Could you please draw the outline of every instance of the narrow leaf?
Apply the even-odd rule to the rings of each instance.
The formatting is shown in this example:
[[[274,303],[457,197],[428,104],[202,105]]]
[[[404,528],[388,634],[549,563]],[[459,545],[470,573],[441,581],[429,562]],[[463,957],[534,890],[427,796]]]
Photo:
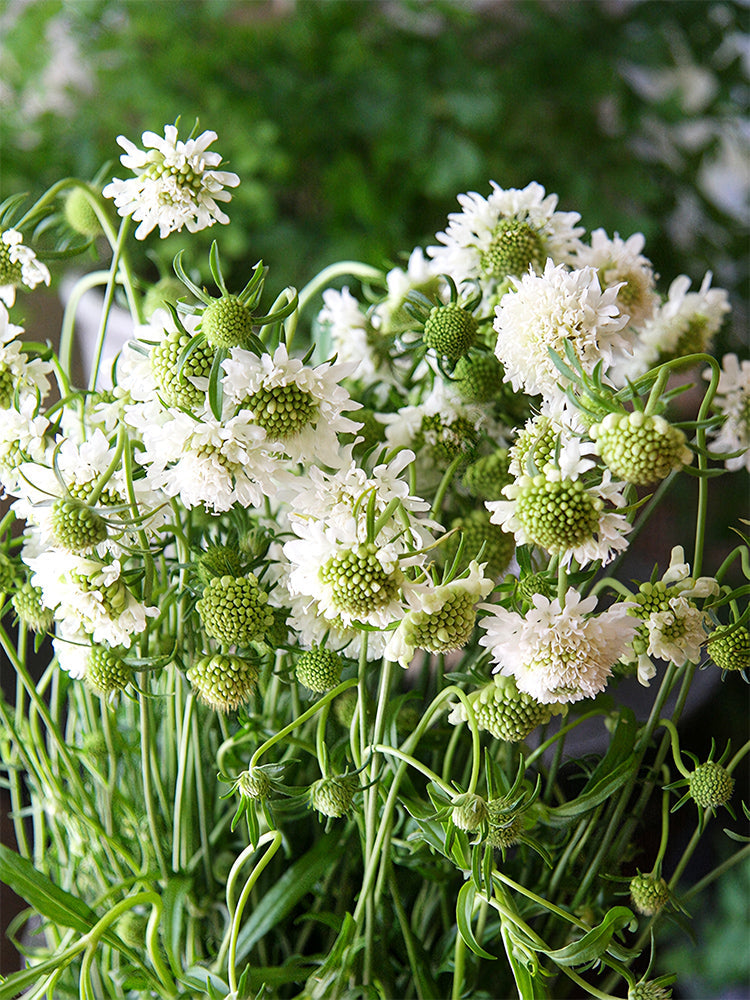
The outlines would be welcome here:
[[[473,906],[476,894],[473,882],[467,880],[462,887],[458,895],[456,909],[457,926],[463,940],[472,951],[481,958],[492,960],[497,958],[481,947],[475,938],[471,924],[473,911]]]
[[[57,886],[45,875],[37,870],[32,863],[4,845],[0,845],[0,881],[4,882],[18,895],[24,899],[38,912],[55,924],[72,928],[81,933],[86,933],[91,930],[98,918],[85,902],[71,893]]]
[[[633,913],[626,907],[618,906],[610,909],[601,923],[586,933],[578,940],[560,949],[543,952],[558,965],[567,967],[585,964],[600,958],[609,947],[612,937],[615,933],[636,920]]]

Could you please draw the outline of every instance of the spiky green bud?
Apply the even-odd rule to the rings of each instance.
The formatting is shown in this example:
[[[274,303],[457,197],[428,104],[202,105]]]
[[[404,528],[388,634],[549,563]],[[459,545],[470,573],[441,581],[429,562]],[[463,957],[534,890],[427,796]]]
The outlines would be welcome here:
[[[125,662],[121,656],[111,649],[101,646],[94,646],[88,656],[85,677],[86,683],[101,695],[110,696],[124,689],[132,679],[132,670]]]
[[[468,402],[477,403],[486,403],[495,399],[502,390],[503,368],[493,353],[486,351],[473,351],[459,358],[452,373],[455,386],[460,396]]]
[[[157,346],[152,350],[150,358],[152,371],[162,397],[167,405],[189,409],[201,407],[207,394],[192,382],[191,378],[203,378],[208,379],[214,359],[214,351],[208,344],[197,344],[180,367],[178,363],[181,355],[191,338],[185,331],[176,330],[167,334]]]
[[[51,628],[54,618],[54,612],[43,604],[43,596],[41,588],[35,586],[27,581],[13,595],[11,602],[20,622],[33,631],[39,633],[46,632]]]
[[[663,878],[648,874],[639,873],[629,882],[630,897],[634,907],[639,913],[645,916],[652,916],[664,908],[669,901],[671,896],[669,888],[666,882]]]
[[[433,307],[425,324],[423,334],[424,344],[452,364],[468,352],[475,340],[478,326],[474,316],[456,303]]]
[[[70,497],[57,499],[52,508],[51,525],[57,542],[62,548],[79,555],[87,555],[108,537],[108,531],[105,521],[95,510],[79,500]]]
[[[512,742],[518,742],[524,739],[539,725],[548,723],[558,706],[546,705],[537,702],[530,694],[518,691],[514,677],[496,674],[490,682],[468,696],[478,727],[490,733],[494,738]]]
[[[658,415],[647,415],[640,410],[629,413],[610,413],[599,423],[590,427],[590,436],[596,443],[598,452],[604,463],[618,479],[638,485],[647,485],[667,477],[672,470],[691,463],[693,455],[687,446],[685,434]]]
[[[504,448],[498,448],[493,452],[476,460],[467,467],[462,479],[464,487],[474,496],[486,500],[496,500],[503,499],[502,489],[514,480],[508,471],[510,460],[508,450]]]
[[[560,479],[549,479],[542,475],[531,477],[524,475],[517,480],[519,491],[516,498],[515,514],[529,537],[533,542],[551,553],[562,553],[591,539],[598,529],[603,502],[599,497],[589,494],[580,480]]]
[[[239,551],[232,546],[215,544],[210,546],[197,557],[197,571],[200,582],[206,587],[213,578],[226,576],[237,577],[242,576],[243,566]]]
[[[355,774],[340,774],[323,777],[312,784],[309,790],[310,802],[312,807],[324,816],[332,818],[340,818],[347,814],[352,806],[355,793],[360,786],[358,778]]]
[[[343,550],[330,558],[319,570],[321,581],[331,586],[335,606],[341,611],[357,617],[364,617],[369,613],[387,605],[397,596],[402,574],[397,567],[390,571],[386,570],[378,558],[376,546],[372,543],[362,543],[352,548]]]
[[[459,530],[463,538],[464,546],[463,554],[466,560],[476,559],[481,563],[486,563],[485,575],[496,580],[507,569],[515,550],[515,539],[513,534],[506,532],[498,525],[491,522],[489,512],[483,507],[477,507],[466,516],[453,519],[450,528]],[[445,560],[451,559],[455,554],[459,543],[457,533],[447,540],[445,546]]]
[[[743,671],[750,668],[750,631],[744,626],[739,626],[727,634],[728,629],[717,629],[707,644],[707,652],[713,662],[723,670],[736,671]]]
[[[487,275],[501,280],[509,275],[521,276],[527,272],[530,265],[538,268],[544,261],[544,242],[540,233],[529,222],[510,217],[501,219],[496,226],[488,246],[480,251],[480,262],[482,269]]]
[[[476,793],[465,793],[454,800],[451,815],[452,821],[457,828],[468,832],[473,832],[481,828],[489,819],[489,809],[486,800]]]
[[[715,808],[725,804],[731,798],[734,786],[734,780],[724,767],[715,761],[707,761],[696,768],[689,776],[689,793],[698,806],[702,808]]]
[[[229,295],[213,300],[206,308],[202,315],[201,327],[211,347],[229,350],[233,347],[247,348],[251,342],[253,333],[253,319],[251,311],[243,304],[237,296]]]
[[[318,403],[311,393],[293,383],[284,385],[263,386],[244,400],[243,405],[252,415],[253,420],[266,431],[269,438],[282,441],[295,435],[315,420],[318,412]]]

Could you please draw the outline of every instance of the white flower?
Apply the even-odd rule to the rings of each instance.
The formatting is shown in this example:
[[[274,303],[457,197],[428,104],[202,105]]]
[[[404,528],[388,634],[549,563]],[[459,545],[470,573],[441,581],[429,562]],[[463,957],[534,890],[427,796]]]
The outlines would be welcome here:
[[[280,447],[292,461],[308,464],[317,462],[334,467],[341,462],[338,435],[355,432],[361,425],[343,416],[343,412],[362,408],[339,383],[353,372],[357,363],[335,364],[324,363],[314,368],[304,365],[299,359],[289,358],[286,347],[281,344],[272,355],[264,353],[261,357],[241,348],[233,348],[229,358],[222,363],[225,375],[222,380],[225,400],[233,411],[245,413],[263,429],[269,440],[278,442]]]
[[[574,558],[581,567],[600,559],[604,566],[628,545],[626,536],[632,528],[626,517],[611,508],[626,506],[621,484],[612,482],[610,474],[606,469],[600,482],[586,486],[578,473],[588,467],[591,461],[581,455],[577,465],[571,450],[570,461],[565,463],[571,476],[564,476],[551,462],[545,465],[543,472],[533,476],[523,474],[501,491],[509,500],[486,501],[485,505],[491,513],[490,521],[514,535],[518,545],[527,544],[536,545],[551,553],[558,554],[567,566]]]
[[[618,286],[601,288],[596,269],[589,267],[572,270],[548,260],[543,275],[528,273],[521,280],[511,279],[516,289],[503,296],[496,310],[494,327],[498,335],[494,353],[506,370],[505,380],[510,381],[515,390],[522,389],[529,394],[558,395],[566,381],[548,353],[551,349],[565,362],[565,344],[569,344],[584,370],[590,374],[599,360],[603,361],[605,372],[621,354],[630,352],[630,343],[621,333],[629,318],[620,313],[617,299]]]
[[[86,675],[92,647],[89,636],[83,631],[74,627],[68,619],[57,623],[55,635],[53,639],[53,646],[59,666],[74,679],[83,679]]]
[[[34,251],[23,244],[22,234],[12,228],[0,233],[0,299],[9,307],[15,303],[16,288],[21,285],[33,290],[39,283],[50,284],[50,273],[46,266],[38,260]]]
[[[441,585],[421,585],[412,599],[417,603],[405,616],[390,637],[385,649],[385,656],[407,669],[417,648],[436,653],[443,653],[455,650],[465,645],[473,631],[476,614],[474,605],[490,593],[494,585],[493,581],[484,576],[484,567],[473,561],[469,564],[468,575]]]
[[[732,472],[744,467],[750,473],[750,360],[739,361],[736,353],[725,354],[722,360],[722,370],[719,380],[716,394],[712,402],[712,408],[723,416],[723,422],[717,430],[713,432],[714,439],[709,445],[709,451],[720,454],[742,453],[724,460],[725,467]],[[704,373],[704,378],[708,379],[712,378],[712,369],[707,369]]]
[[[522,189],[502,189],[493,180],[491,193],[487,199],[475,192],[457,196],[463,211],[448,215],[448,228],[435,237],[443,245],[429,247],[427,252],[433,259],[435,273],[449,274],[457,284],[466,281],[478,281],[488,296],[508,275],[525,273],[529,268],[539,272],[549,257],[556,263],[570,261],[578,246],[583,229],[575,225],[581,217],[576,213],[556,212],[557,195],[546,195],[543,186],[533,182]]]
[[[179,410],[167,410],[160,423],[141,428],[145,450],[139,460],[146,466],[148,478],[153,489],[162,490],[169,496],[178,497],[187,508],[202,506],[215,512],[226,511],[236,504],[246,507],[263,505],[264,497],[275,494],[283,470],[278,456],[274,454],[263,430],[242,413],[224,423],[217,420],[207,411],[199,419]]]
[[[519,690],[527,693],[541,703],[572,702],[595,696],[605,689],[613,666],[619,659],[633,635],[637,624],[628,614],[629,603],[618,603],[598,615],[592,615],[598,601],[592,596],[582,600],[575,589],[570,588],[565,599],[565,607],[561,608],[559,598],[551,601],[539,594],[533,596],[534,607],[524,616],[497,606],[485,606],[490,614],[480,622],[487,634],[480,639],[480,644],[490,649],[496,665],[493,671],[514,676]]]
[[[438,289],[441,280],[436,276],[434,264],[426,259],[422,248],[415,248],[409,257],[406,269],[398,267],[391,269],[386,275],[387,294],[385,299],[377,304],[373,310],[372,321],[379,333],[385,334],[411,327],[414,320],[402,309],[409,293],[416,290],[428,295]]]
[[[10,322],[7,308],[0,302],[0,410],[6,410],[14,406],[23,410],[26,399],[30,399],[35,406],[38,401],[43,401],[50,389],[50,382],[48,376],[52,371],[51,363],[35,358],[30,359],[22,349],[22,345],[16,338],[24,332],[23,328]]]
[[[712,276],[709,271],[705,276],[699,291],[690,293],[690,279],[684,275],[679,276],[671,283],[667,299],[644,325],[640,333],[637,354],[643,370],[674,357],[679,357],[707,351],[730,308],[727,292],[723,289],[710,287]]]
[[[684,596],[668,597],[668,609],[651,613],[645,622],[648,632],[648,642],[647,655],[673,662],[678,667],[689,661],[696,662],[700,659],[701,647],[705,642],[709,632],[709,618]]]
[[[624,242],[617,233],[610,239],[602,228],[591,232],[591,246],[581,245],[576,255],[576,267],[590,266],[596,268],[602,288],[618,285],[618,301],[623,312],[628,314],[631,325],[639,326],[652,315],[659,301],[655,288],[655,280],[652,264],[642,253],[646,238],[640,233],[633,234]]]
[[[140,224],[135,233],[136,238],[144,239],[158,224],[161,238],[186,226],[189,232],[197,232],[218,222],[224,224],[230,220],[216,202],[230,202],[231,196],[224,188],[239,185],[237,174],[213,169],[221,163],[221,156],[207,149],[218,136],[212,131],[205,131],[197,137],[182,142],[174,125],[166,125],[163,138],[149,131],[143,133],[142,141],[146,151],[140,149],[122,135],[117,140],[126,152],[120,158],[123,165],[131,169],[137,176],[126,180],[115,179],[103,189],[103,196],[114,199],[119,215],[130,216]]]
[[[3,411],[0,421],[0,484],[9,495],[16,495],[21,485],[20,467],[26,462],[43,461],[46,449],[45,435],[49,427],[49,421],[42,414],[34,415],[32,406],[25,406],[22,412],[12,409]]]
[[[31,582],[42,589],[44,605],[55,611],[55,618],[69,632],[84,631],[96,642],[129,647],[134,634],[138,634],[145,629],[148,617],[158,617],[159,609],[139,602],[121,579],[121,564],[117,560],[107,563],[56,550],[49,550],[26,560],[32,572]]]
[[[371,385],[379,381],[379,363],[372,346],[374,332],[366,315],[348,288],[344,287],[340,290],[329,289],[323,292],[323,307],[318,314],[317,323],[324,335],[325,354],[335,353],[339,362],[357,364],[352,377],[365,385]]]

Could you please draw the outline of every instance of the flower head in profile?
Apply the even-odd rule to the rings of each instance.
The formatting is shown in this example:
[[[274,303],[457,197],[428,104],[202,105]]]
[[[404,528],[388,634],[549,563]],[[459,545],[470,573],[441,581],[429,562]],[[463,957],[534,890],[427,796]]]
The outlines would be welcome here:
[[[646,239],[641,233],[637,233],[624,240],[617,233],[610,239],[602,228],[592,232],[590,246],[582,246],[576,256],[577,266],[591,266],[596,268],[602,288],[615,285],[619,286],[618,301],[622,311],[628,314],[631,325],[639,326],[652,315],[659,301],[655,291],[655,278],[651,262],[642,253]]]
[[[104,197],[113,198],[120,216],[130,216],[140,224],[135,233],[136,238],[143,239],[158,225],[161,238],[184,227],[193,233],[218,223],[226,224],[229,220],[217,203],[231,201],[231,195],[223,189],[239,185],[239,178],[236,174],[215,169],[221,162],[222,156],[207,149],[218,138],[214,131],[205,131],[195,138],[179,141],[177,125],[166,125],[163,138],[151,131],[143,132],[142,139],[145,150],[140,149],[122,135],[117,139],[125,151],[121,158],[122,164],[132,170],[136,176],[125,180],[116,178],[103,189]]]
[[[8,312],[4,305],[0,302],[0,410],[6,410],[14,406],[21,410],[26,408],[26,401],[30,399],[34,406],[38,400],[43,400],[51,388],[48,376],[53,369],[50,363],[37,358],[30,358],[23,350],[23,344],[16,338],[24,332],[21,327],[9,322]]]
[[[487,607],[491,614],[480,622],[486,633],[479,641],[492,652],[496,672],[514,676],[519,691],[526,692],[542,704],[572,702],[595,696],[605,689],[613,666],[624,652],[637,626],[628,613],[629,603],[617,603],[599,615],[593,615],[598,600],[593,595],[582,600],[575,588],[569,588],[562,607],[559,599],[550,600],[539,593],[533,596],[533,606],[524,616],[496,605]]]
[[[640,332],[639,345],[636,351],[643,371],[656,364],[692,354],[707,351],[730,308],[727,292],[720,288],[711,288],[712,275],[708,271],[698,291],[690,291],[690,279],[684,275],[679,276],[671,283],[666,301],[659,306]]]
[[[50,273],[46,266],[37,259],[35,252],[24,244],[22,234],[13,228],[0,232],[0,299],[9,307],[14,304],[17,286],[23,286],[31,290],[41,283],[50,284]]]
[[[569,344],[583,369],[590,375],[598,361],[603,361],[605,372],[623,353],[630,354],[630,345],[622,332],[629,318],[620,312],[618,297],[619,284],[601,288],[597,270],[589,265],[573,271],[548,259],[543,274],[528,273],[521,279],[512,279],[515,289],[504,296],[496,310],[494,328],[498,335],[494,352],[506,371],[506,381],[529,394],[558,395],[564,378],[550,357],[550,350],[565,359],[565,345]]]
[[[730,455],[724,460],[727,470],[734,471],[744,468],[750,473],[750,360],[739,360],[736,354],[731,353],[724,356],[722,360],[722,370],[712,408],[723,417],[723,422],[715,433],[715,437],[709,445],[709,451],[718,455]],[[711,369],[704,371],[704,378],[711,378]]]

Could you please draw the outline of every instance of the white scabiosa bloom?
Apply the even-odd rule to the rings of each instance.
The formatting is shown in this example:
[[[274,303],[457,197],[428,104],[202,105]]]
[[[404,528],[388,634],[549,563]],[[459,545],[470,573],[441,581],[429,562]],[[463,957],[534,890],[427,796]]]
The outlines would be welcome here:
[[[361,404],[354,402],[340,382],[353,373],[357,363],[337,364],[324,363],[315,367],[304,365],[299,359],[290,358],[284,345],[280,345],[273,354],[256,355],[241,348],[233,348],[223,364],[225,375],[222,380],[225,401],[232,411],[247,414],[292,461],[310,464],[317,462],[333,467],[339,465],[341,460],[338,435],[357,431],[361,425],[343,415],[347,411],[359,409]]]
[[[584,370],[590,374],[599,360],[603,361],[605,372],[622,353],[629,354],[632,346],[622,332],[629,319],[619,311],[617,286],[601,287],[596,269],[589,267],[571,270],[548,259],[543,274],[528,273],[521,279],[512,279],[515,290],[504,295],[496,309],[494,327],[498,335],[494,352],[506,371],[505,381],[510,381],[515,390],[521,389],[529,394],[558,395],[566,380],[549,355],[550,349],[565,361],[565,343],[570,345]]]
[[[140,223],[135,233],[137,239],[144,239],[158,225],[161,239],[185,226],[191,233],[207,228],[217,222],[225,224],[230,220],[217,203],[231,201],[231,195],[223,189],[239,185],[239,177],[233,173],[214,169],[221,163],[221,156],[207,149],[218,138],[214,131],[205,131],[200,135],[185,141],[179,140],[176,125],[166,125],[163,138],[152,131],[143,132],[142,140],[145,150],[140,149],[122,135],[117,140],[125,152],[120,158],[123,165],[133,171],[136,176],[125,180],[115,179],[103,188],[103,196],[114,199],[119,215],[129,217]]]
[[[24,244],[22,234],[12,228],[0,233],[0,299],[9,307],[14,304],[17,286],[22,286],[33,290],[39,283],[50,284],[50,273],[46,266],[37,259],[35,252]]]
[[[158,608],[148,606],[138,600],[121,579],[122,567],[118,560],[107,563],[58,550],[49,550],[26,560],[32,572],[31,583],[41,589],[45,606],[55,611],[55,620],[64,623],[64,628],[69,632],[83,631],[96,642],[129,647],[133,637],[145,629],[148,618],[159,616]]]
[[[264,431],[245,414],[241,413],[225,422],[218,421],[207,410],[199,418],[179,410],[167,410],[159,423],[141,428],[145,452],[138,458],[146,468],[150,486],[180,500],[188,509],[202,505],[209,511],[220,512],[228,510],[235,504],[245,507],[262,506],[265,497],[275,493],[283,472],[278,455],[274,454]]]
[[[9,496],[17,496],[22,482],[20,469],[25,462],[40,462],[44,460],[46,449],[45,436],[49,428],[49,421],[42,414],[34,415],[33,407],[25,406],[21,412],[11,409],[2,411],[0,419],[0,485]]]
[[[415,248],[410,255],[405,269],[398,267],[389,270],[386,276],[386,297],[373,308],[372,321],[380,334],[387,334],[413,328],[414,319],[403,309],[409,292],[418,291],[427,296],[438,291],[441,284],[432,261],[426,259],[422,248]]]
[[[696,601],[719,594],[719,585],[713,577],[692,578],[689,564],[685,562],[683,546],[677,546],[672,549],[670,565],[659,581],[642,583],[633,598],[631,614],[641,621],[624,661],[637,663],[639,681],[646,687],[657,671],[651,657],[671,662],[680,667],[686,663],[699,661],[702,647],[706,642],[712,627],[709,615],[697,606]]]
[[[421,586],[415,596],[416,606],[409,610],[389,639],[385,651],[385,657],[400,663],[403,668],[408,667],[417,649],[437,654],[451,652],[460,648],[468,642],[474,629],[477,603],[489,595],[495,583],[484,575],[484,567],[473,561],[469,564],[468,575],[445,584]]]
[[[722,360],[722,370],[712,408],[724,418],[718,430],[713,431],[714,438],[709,445],[709,451],[721,455],[725,455],[740,452],[726,459],[724,463],[727,470],[734,471],[744,468],[750,473],[750,360],[739,360],[735,353],[725,354]],[[712,375],[711,368],[704,371],[704,378],[710,379]]]
[[[330,289],[323,292],[323,307],[317,316],[317,324],[324,336],[321,338],[325,344],[325,353],[335,354],[340,363],[357,363],[352,377],[365,385],[372,385],[380,380],[379,362],[373,349],[374,331],[367,316],[354,296],[350,292],[347,286],[340,290]]]
[[[586,474],[594,463],[588,454],[590,443],[570,439],[554,461],[548,461],[535,475],[523,474],[502,489],[508,500],[486,501],[485,505],[491,513],[490,521],[515,536],[517,545],[532,544],[558,556],[568,565],[574,557],[581,567],[599,559],[603,565],[628,546],[627,536],[632,526],[617,509],[626,505],[621,483],[612,482],[608,469],[590,483]]]
[[[634,633],[636,624],[628,614],[629,604],[619,602],[598,615],[593,614],[598,600],[593,596],[583,599],[572,587],[565,596],[565,606],[561,607],[559,599],[550,600],[539,594],[533,595],[533,607],[524,615],[495,606],[486,606],[489,613],[480,623],[486,634],[478,641],[492,652],[496,672],[514,677],[519,691],[527,693],[542,704],[574,702],[595,696],[605,689],[613,667],[622,655]]]
[[[655,278],[651,261],[642,254],[646,238],[639,232],[623,241],[617,233],[610,239],[602,228],[591,232],[590,246],[582,245],[576,253],[576,267],[590,266],[596,268],[602,288],[618,286],[618,301],[622,312],[628,314],[631,326],[640,326],[652,315],[659,302],[655,289]]]
[[[448,228],[435,237],[441,245],[428,247],[427,253],[432,258],[435,273],[450,274],[457,284],[466,281],[478,282],[487,299],[510,275],[522,276],[530,269],[541,273],[548,258],[556,264],[570,261],[577,250],[583,229],[575,224],[581,219],[578,213],[556,212],[558,197],[554,194],[546,195],[543,187],[534,181],[522,189],[503,189],[491,181],[492,191],[487,198],[475,192],[458,195],[462,211],[448,215]]]
[[[690,291],[690,279],[684,275],[679,276],[671,283],[666,301],[661,304],[641,329],[636,353],[643,371],[656,364],[680,357],[708,350],[726,315],[731,310],[727,293],[724,289],[711,288],[712,275],[708,271],[698,291]]]
[[[45,398],[50,388],[49,374],[53,371],[50,363],[37,358],[31,358],[23,351],[21,342],[17,338],[24,332],[23,328],[10,322],[8,312],[4,305],[0,302],[0,410],[6,410],[12,407],[23,409],[26,400],[30,398],[34,405]]]

